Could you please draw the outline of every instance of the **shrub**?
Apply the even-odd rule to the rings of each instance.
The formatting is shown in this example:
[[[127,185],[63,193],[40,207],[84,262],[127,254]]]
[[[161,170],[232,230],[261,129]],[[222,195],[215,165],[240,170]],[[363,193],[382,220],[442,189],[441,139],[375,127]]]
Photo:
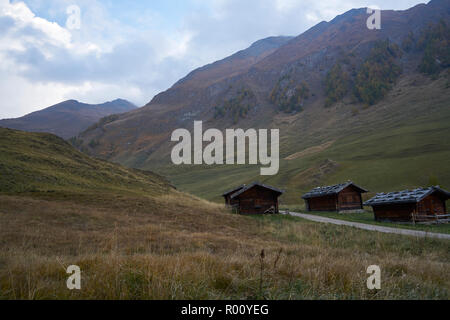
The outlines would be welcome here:
[[[363,64],[358,73],[355,80],[355,86],[354,91],[355,95],[359,100],[367,105],[373,105],[382,99],[391,88],[401,73],[401,68],[397,65],[395,63],[396,58],[400,57],[401,53],[399,48],[396,44],[392,43],[388,40],[376,42],[369,56]]]
[[[100,142],[98,140],[94,139],[93,139],[88,143],[90,144],[88,144],[90,148],[95,148],[100,145]]]
[[[413,50],[415,47],[416,41],[413,33],[410,31],[406,38],[403,40],[402,44],[402,48],[405,52],[409,52]]]
[[[429,75],[435,75],[450,65],[450,29],[444,20],[442,20],[435,25],[429,25],[422,33],[417,43],[417,48],[424,51],[423,57],[419,66],[419,71]]]
[[[326,98],[325,107],[328,107],[337,102],[343,99],[344,96],[348,93],[349,85],[349,75],[342,68],[341,64],[337,63],[333,67],[327,74],[325,81],[325,88]]]
[[[270,98],[271,102],[277,105],[280,111],[287,113],[298,112],[302,111],[304,104],[305,100],[309,98],[310,91],[308,86],[306,82],[304,81],[297,85],[295,83],[289,76],[285,76],[280,78],[276,85],[273,89],[271,93]]]
[[[256,104],[256,96],[251,90],[243,88],[245,89],[240,89],[235,97],[225,100],[221,105],[214,107],[215,111],[214,116],[215,119],[219,118],[223,118],[228,115],[232,118],[235,124],[242,118],[246,118],[251,110],[252,106]]]

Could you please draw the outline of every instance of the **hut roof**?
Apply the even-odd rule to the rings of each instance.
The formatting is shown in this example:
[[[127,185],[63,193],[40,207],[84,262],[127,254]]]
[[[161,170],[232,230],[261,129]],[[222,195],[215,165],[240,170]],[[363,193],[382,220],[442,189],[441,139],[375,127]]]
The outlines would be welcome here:
[[[231,195],[231,197],[232,199],[237,197],[248,190],[253,188],[257,186],[271,190],[274,192],[279,194],[280,195],[284,193],[285,191],[274,187],[257,182],[252,183],[252,184],[244,186],[243,188],[236,192]]]
[[[224,197],[228,195],[236,192],[240,190],[246,186],[244,183],[243,185],[241,185],[232,189],[227,191],[228,192],[223,193],[222,196]]]
[[[349,182],[341,184],[334,185],[332,186],[318,187],[303,195],[302,199],[306,199],[320,197],[337,194],[346,188],[350,186],[352,186],[360,190],[361,193],[365,193],[369,191],[365,189],[360,187],[353,183],[354,182],[349,181]]]
[[[390,204],[415,203],[419,202],[428,196],[436,192],[442,194],[446,199],[450,199],[450,193],[442,189],[438,186],[433,187],[425,188],[420,188],[413,190],[407,190],[396,192],[384,193],[380,193],[371,199],[365,202],[364,205],[371,206],[375,205]]]

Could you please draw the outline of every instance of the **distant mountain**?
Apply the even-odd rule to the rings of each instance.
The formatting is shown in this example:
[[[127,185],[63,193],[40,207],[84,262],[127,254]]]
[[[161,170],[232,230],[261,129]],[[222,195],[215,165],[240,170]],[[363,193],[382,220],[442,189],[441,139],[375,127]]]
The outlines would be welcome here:
[[[0,120],[0,127],[8,128],[32,132],[46,132],[51,133],[66,139],[73,137],[77,135],[101,119],[110,115],[124,113],[138,108],[133,104],[123,99],[118,99],[113,101],[95,105],[81,103],[75,100],[68,100],[42,110],[34,112],[19,118],[13,119],[8,119]]]
[[[224,59],[194,71],[168,90],[157,95],[145,107],[121,115],[112,121],[102,122],[77,137],[77,146],[88,153],[133,167],[156,170],[169,176],[175,184],[186,190],[210,199],[217,199],[218,190],[261,178],[257,168],[245,166],[201,167],[174,167],[170,160],[171,147],[170,136],[174,129],[185,128],[192,130],[194,120],[204,120],[204,128],[279,128],[281,136],[280,152],[282,157],[280,172],[276,177],[267,177],[265,182],[287,188],[286,198],[297,201],[298,192],[322,184],[330,184],[353,180],[372,190],[386,191],[427,184],[429,179],[438,177],[440,184],[450,187],[450,167],[444,159],[450,149],[446,139],[439,138],[449,135],[450,67],[450,0],[434,0],[403,11],[381,11],[381,30],[368,30],[366,22],[370,15],[365,8],[351,10],[328,22],[322,22],[295,38],[269,38],[257,42],[249,48]],[[426,151],[426,161],[420,160]],[[399,159],[408,163],[402,166]]]

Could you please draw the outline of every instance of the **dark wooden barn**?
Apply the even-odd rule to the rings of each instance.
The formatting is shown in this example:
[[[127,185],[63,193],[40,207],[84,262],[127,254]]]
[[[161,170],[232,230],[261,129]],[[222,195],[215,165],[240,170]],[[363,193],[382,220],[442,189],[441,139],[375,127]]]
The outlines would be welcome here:
[[[238,187],[223,194],[226,206],[233,207],[240,214],[261,214],[272,213],[276,214],[279,213],[279,205],[278,198],[285,192],[281,190],[270,186],[256,182],[249,185],[243,185]]]
[[[431,187],[412,190],[407,190],[398,192],[384,193],[378,194],[373,198],[363,204],[373,207],[374,214],[377,221],[396,221],[400,222],[423,221],[443,219],[448,220],[446,216],[446,200],[450,199],[450,193],[438,187]]]
[[[330,186],[316,188],[306,194],[302,197],[305,201],[307,211],[334,211],[343,213],[348,212],[359,212],[363,210],[362,195],[360,194],[368,192],[368,191],[356,185],[352,182],[347,182],[347,183]]]

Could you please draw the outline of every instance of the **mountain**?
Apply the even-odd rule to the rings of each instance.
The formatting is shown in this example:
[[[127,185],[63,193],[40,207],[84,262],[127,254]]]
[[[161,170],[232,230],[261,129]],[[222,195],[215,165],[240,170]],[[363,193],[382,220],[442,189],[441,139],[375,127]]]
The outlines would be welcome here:
[[[450,1],[435,0],[403,11],[382,11],[382,30],[369,30],[365,24],[369,16],[365,9],[353,9],[328,22],[322,22],[293,39],[288,38],[276,48],[263,44],[266,40],[230,57],[195,71],[166,91],[159,94],[145,107],[121,115],[112,121],[102,122],[77,137],[77,145],[88,153],[132,167],[150,169],[166,175],[179,187],[203,197],[219,200],[221,191],[238,184],[258,180],[289,189],[284,198],[287,202],[299,202],[299,193],[321,184],[336,183],[351,179],[373,191],[386,191],[423,185],[438,180],[441,185],[450,186],[449,147],[448,139],[441,139],[449,134],[450,111],[448,107],[450,100],[449,46]],[[204,120],[204,128],[279,128],[281,136],[280,154],[282,158],[279,175],[272,177],[259,177],[259,166],[202,166],[178,167],[171,165],[170,154],[171,150],[170,135],[177,127],[192,130],[194,120]],[[248,59],[255,54],[258,59]]]
[[[249,48],[240,51],[224,59],[197,69],[181,80],[176,83],[174,87],[193,88],[191,87],[201,88],[205,88],[222,80],[233,77],[248,71],[250,67],[263,59],[291,40],[293,39],[293,37],[283,36],[278,37],[269,37],[258,41],[252,44]]]
[[[134,104],[122,99],[118,99],[113,101],[95,105],[81,103],[75,100],[68,100],[42,110],[34,112],[19,118],[13,119],[8,119],[0,120],[0,127],[22,130],[30,132],[45,132],[52,133],[66,139],[76,136],[81,132],[104,117],[114,114],[124,113],[137,108]]]

